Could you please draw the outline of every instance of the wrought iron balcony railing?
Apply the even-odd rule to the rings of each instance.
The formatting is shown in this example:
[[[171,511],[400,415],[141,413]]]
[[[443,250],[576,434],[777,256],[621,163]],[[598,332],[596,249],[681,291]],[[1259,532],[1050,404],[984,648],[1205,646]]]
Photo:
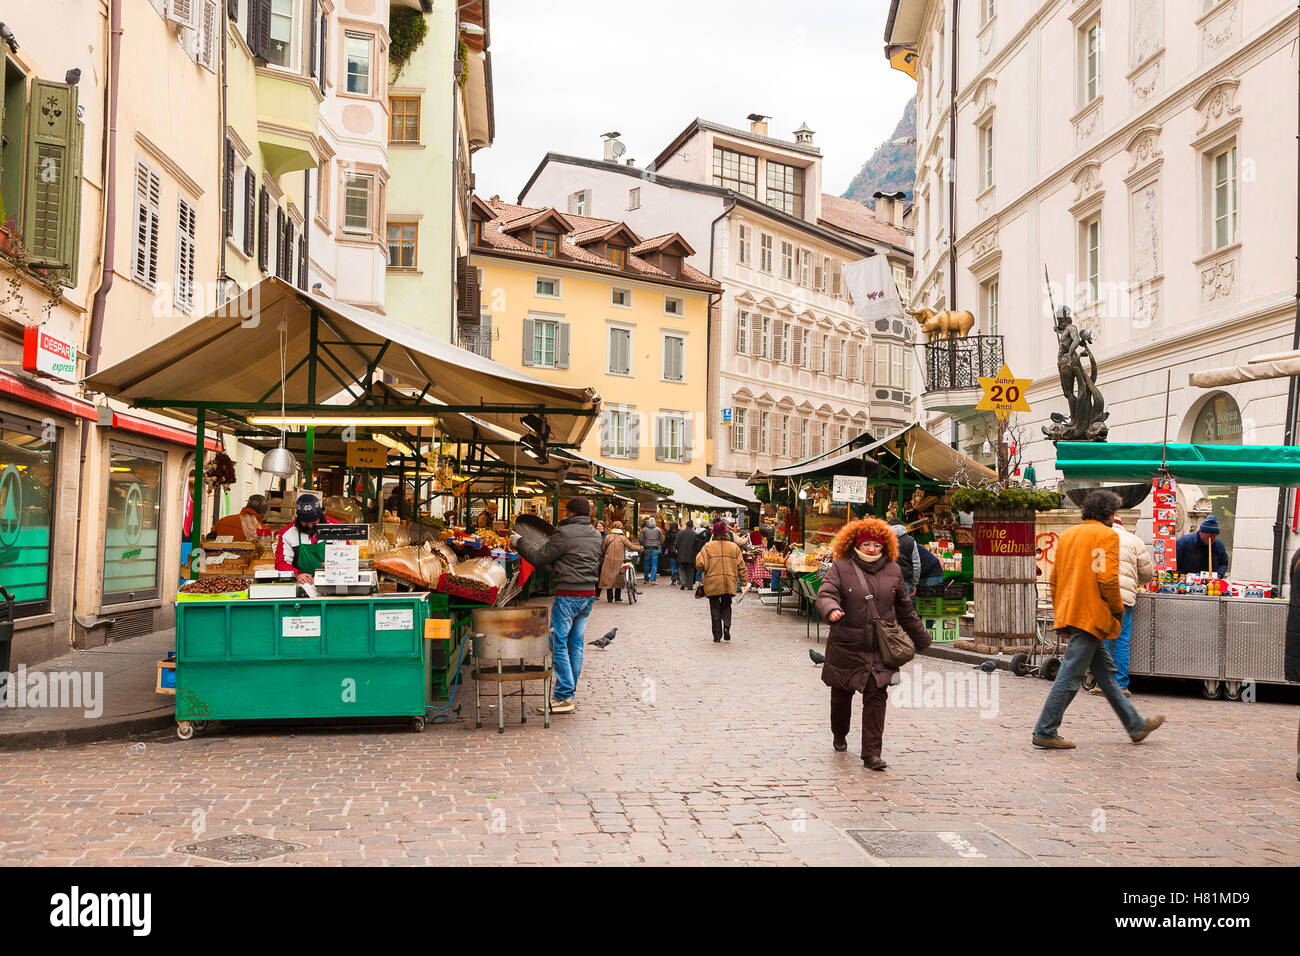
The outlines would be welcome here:
[[[978,378],[996,376],[1004,361],[1003,337],[999,335],[975,335],[962,338],[945,339],[924,344],[926,391],[944,391],[980,388]]]

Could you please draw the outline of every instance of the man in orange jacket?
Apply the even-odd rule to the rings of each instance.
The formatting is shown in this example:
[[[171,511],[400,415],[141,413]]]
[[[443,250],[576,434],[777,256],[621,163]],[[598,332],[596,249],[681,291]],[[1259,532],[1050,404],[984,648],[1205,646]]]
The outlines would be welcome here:
[[[1124,609],[1119,580],[1119,539],[1111,524],[1122,502],[1115,493],[1099,489],[1088,494],[1082,506],[1082,523],[1064,532],[1059,540],[1050,581],[1054,611],[1053,625],[1057,632],[1067,631],[1069,641],[1064,658],[1033,732],[1032,744],[1045,749],[1072,749],[1076,745],[1057,733],[1067,707],[1078,692],[1088,668],[1135,744],[1142,741],[1165,721],[1163,714],[1143,720],[1117,684],[1117,671],[1107,643],[1119,636]]]

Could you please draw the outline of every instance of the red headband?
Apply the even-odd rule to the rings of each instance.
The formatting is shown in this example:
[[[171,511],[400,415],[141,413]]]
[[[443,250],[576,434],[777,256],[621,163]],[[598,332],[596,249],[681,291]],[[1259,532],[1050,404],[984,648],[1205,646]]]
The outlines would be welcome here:
[[[857,536],[854,542],[854,547],[858,548],[868,541],[872,541],[881,544],[883,548],[885,542],[883,536],[876,532],[863,532]]]

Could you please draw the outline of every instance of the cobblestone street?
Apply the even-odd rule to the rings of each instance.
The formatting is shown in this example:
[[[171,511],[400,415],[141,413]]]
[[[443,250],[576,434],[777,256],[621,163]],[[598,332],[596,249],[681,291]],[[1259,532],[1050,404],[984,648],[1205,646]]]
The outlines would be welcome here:
[[[462,690],[462,719],[454,725],[431,725],[421,736],[397,727],[345,731],[215,727],[185,743],[163,732],[140,740],[6,754],[0,764],[0,862],[224,866],[175,851],[178,846],[237,833],[302,845],[267,861],[272,864],[690,863],[899,865],[905,863],[1095,865],[1300,863],[1300,788],[1295,779],[1296,708],[1293,703],[1203,701],[1188,684],[1137,685],[1134,699],[1142,714],[1167,713],[1167,725],[1140,746],[1130,744],[1104,699],[1080,693],[1062,728],[1080,747],[1072,752],[1043,752],[1030,747],[1030,729],[1049,687],[1041,680],[996,674],[996,715],[981,717],[979,707],[891,707],[885,738],[886,773],[867,772],[856,755],[859,713],[855,713],[849,753],[831,752],[827,692],[807,654],[804,620],[746,601],[737,607],[733,645],[714,645],[709,638],[707,603],[661,583],[634,606],[598,604],[586,639],[620,628],[608,651],[588,648],[574,714],[518,724],[518,700],[507,702],[507,733],[499,736],[485,698],[485,727],[473,728],[473,687]],[[908,669],[969,678],[971,667],[925,657]]]

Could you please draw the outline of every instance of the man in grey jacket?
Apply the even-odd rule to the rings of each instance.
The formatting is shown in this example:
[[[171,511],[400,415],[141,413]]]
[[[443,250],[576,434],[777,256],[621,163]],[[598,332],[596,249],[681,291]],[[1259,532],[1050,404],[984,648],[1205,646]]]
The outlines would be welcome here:
[[[657,578],[659,559],[664,540],[664,533],[658,528],[654,517],[649,517],[639,534],[638,540],[643,550],[642,557],[642,569],[644,582],[648,585],[657,583]]]
[[[551,712],[568,713],[575,709],[574,697],[582,663],[585,629],[594,604],[602,559],[601,537],[590,521],[590,502],[584,497],[572,497],[566,504],[566,517],[543,545],[535,546],[513,534],[510,542],[528,562],[538,567],[551,566],[556,590],[551,615],[552,653],[555,682]]]

